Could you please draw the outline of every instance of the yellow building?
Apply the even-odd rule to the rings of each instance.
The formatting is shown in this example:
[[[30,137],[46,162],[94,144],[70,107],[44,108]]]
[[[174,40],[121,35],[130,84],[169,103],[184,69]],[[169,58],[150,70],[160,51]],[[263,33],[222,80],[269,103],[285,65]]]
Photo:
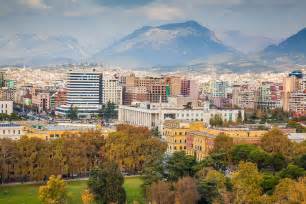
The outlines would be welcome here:
[[[56,139],[60,138],[64,136],[79,136],[81,132],[77,130],[43,130],[39,131],[35,131],[27,133],[26,136],[31,138],[32,137],[39,138],[45,140]]]
[[[92,131],[99,131],[103,136],[107,137],[109,133],[114,131],[115,130],[104,128],[99,127],[101,126],[90,126],[90,128],[85,128],[85,126],[76,126],[75,124],[71,126],[68,124],[65,125],[50,125],[42,126],[44,125],[39,126],[29,127],[26,128],[26,136],[31,137],[39,138],[45,140],[49,140],[56,139],[60,138],[64,136],[71,136],[69,137],[79,136],[83,133],[89,132]]]
[[[163,132],[165,136],[168,145],[167,152],[169,153],[173,153],[177,151],[185,151],[187,154],[186,150],[187,134],[191,131],[199,130],[203,130],[204,128],[203,122],[196,122],[192,123],[188,122],[184,122],[177,120],[172,120],[170,121],[166,121],[164,124],[164,128]]]
[[[211,150],[212,150],[216,136],[212,135],[206,134],[206,132],[200,131],[192,131],[188,133],[187,138],[187,143],[186,145],[187,149],[186,153],[195,157],[198,161],[202,160],[206,157],[207,157]]]
[[[217,135],[221,134],[225,134],[228,136],[233,138],[234,139],[234,143],[241,143],[238,141],[245,141],[245,143],[252,143],[256,144],[265,133],[267,133],[267,131],[265,130],[254,130],[246,128],[221,128],[217,129],[205,129],[205,130],[208,134],[217,136]]]
[[[253,130],[246,128],[225,128],[215,129],[205,128],[202,122],[196,122],[192,123],[173,120],[175,121],[167,121],[164,125],[164,134],[168,145],[167,152],[171,154],[177,151],[184,151],[186,154],[195,156],[197,160],[201,160],[205,158],[213,148],[215,138],[220,134],[224,134],[230,137],[232,137],[235,144],[259,144],[261,137],[268,131],[262,130]]]

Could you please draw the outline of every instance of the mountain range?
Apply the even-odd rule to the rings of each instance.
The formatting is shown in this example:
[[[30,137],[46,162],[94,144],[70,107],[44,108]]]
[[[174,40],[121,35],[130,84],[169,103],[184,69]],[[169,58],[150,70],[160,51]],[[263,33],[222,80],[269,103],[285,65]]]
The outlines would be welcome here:
[[[285,61],[298,64],[305,64],[306,62],[306,27],[295,34],[291,36],[277,45],[273,45],[269,46],[262,51],[261,54],[262,57],[269,60],[273,60],[276,63]]]
[[[277,39],[274,39],[269,37],[257,35],[254,35],[246,34],[240,31],[236,30],[229,30],[231,31],[219,32],[217,33],[217,37],[225,44],[231,47],[233,47],[239,51],[245,54],[250,54],[254,53],[259,52],[266,48],[266,47],[279,42],[281,40]]]
[[[213,31],[201,25],[195,21],[186,21],[188,22],[167,24],[159,26],[146,26],[136,30],[128,35],[115,42],[106,48],[102,48],[96,54],[88,53],[88,50],[94,50],[80,44],[76,38],[69,36],[64,36],[60,35],[43,37],[37,34],[17,34],[9,36],[0,36],[0,64],[24,64],[32,66],[45,65],[50,65],[87,62],[95,62],[112,65],[118,65],[132,67],[170,67],[201,64],[211,64],[226,65],[226,69],[232,69],[227,65],[234,64],[238,64],[232,62],[243,62],[243,65],[248,64],[256,68],[260,64],[268,65],[287,64],[306,64],[306,28],[289,37],[278,44],[274,44],[276,40],[262,36],[250,36],[237,31],[229,31],[225,33],[216,35]],[[236,72],[238,68],[233,68]]]
[[[81,59],[88,57],[88,56],[82,47],[76,39],[72,37],[68,36],[51,36],[43,37],[39,35],[35,34],[16,34],[9,36],[0,36],[0,64],[15,64],[38,65],[45,65],[67,63],[77,63]]]
[[[225,45],[219,40],[218,40],[213,32],[205,27],[194,21],[189,21],[182,23],[169,24],[153,27],[143,27],[139,29],[98,53],[94,57],[94,61],[107,61],[111,63],[131,64],[135,64],[139,66],[155,66],[160,65],[169,66],[187,64],[200,60],[207,60],[211,57],[214,57],[220,55],[231,55],[236,54],[236,51],[232,48]]]

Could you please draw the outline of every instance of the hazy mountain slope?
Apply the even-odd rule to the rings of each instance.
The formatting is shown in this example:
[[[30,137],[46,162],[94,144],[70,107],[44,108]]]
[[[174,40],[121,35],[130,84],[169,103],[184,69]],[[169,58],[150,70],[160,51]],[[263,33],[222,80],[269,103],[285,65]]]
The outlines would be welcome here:
[[[167,65],[187,64],[192,61],[199,60],[205,60],[211,57],[215,57],[216,55],[233,54],[237,53],[231,48],[225,45],[215,37],[213,32],[194,21],[186,21],[188,22],[180,23],[168,24],[155,27],[144,27],[135,31],[129,35],[123,38],[109,47],[101,51],[94,56],[94,60],[101,62],[126,63],[135,64],[144,66]]]
[[[266,48],[261,54],[265,59],[269,60],[273,60],[276,62],[284,62],[289,61],[293,63],[306,63],[306,28],[303,29],[297,33],[291,36],[277,45],[272,45]]]
[[[79,44],[75,38],[68,36],[54,36],[44,37],[34,34],[17,34],[10,36],[4,36],[0,37],[0,64],[18,64],[37,65],[58,64],[67,63],[78,62],[87,55]]]
[[[251,35],[245,34],[239,31],[232,30],[232,31],[221,32],[217,35],[224,43],[225,44],[236,49],[237,50],[246,54],[251,53],[258,52],[262,50],[268,46],[276,43],[279,42],[278,40],[263,36]]]

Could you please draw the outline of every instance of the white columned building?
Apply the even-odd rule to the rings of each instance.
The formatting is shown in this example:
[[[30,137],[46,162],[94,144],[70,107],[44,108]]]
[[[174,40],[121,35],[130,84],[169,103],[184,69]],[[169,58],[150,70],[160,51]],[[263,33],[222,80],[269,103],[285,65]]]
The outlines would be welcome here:
[[[165,120],[174,119],[189,121],[191,122],[196,121],[202,121],[208,126],[210,118],[217,114],[220,115],[223,120],[231,121],[235,121],[238,119],[238,115],[241,114],[242,120],[244,120],[244,111],[239,109],[209,109],[206,107],[198,107],[190,109],[185,109],[187,108],[169,106],[169,104],[149,103],[137,103],[131,106],[123,105],[119,105],[118,122],[120,123],[146,127],[150,129],[157,128],[161,131],[163,130],[163,124]]]

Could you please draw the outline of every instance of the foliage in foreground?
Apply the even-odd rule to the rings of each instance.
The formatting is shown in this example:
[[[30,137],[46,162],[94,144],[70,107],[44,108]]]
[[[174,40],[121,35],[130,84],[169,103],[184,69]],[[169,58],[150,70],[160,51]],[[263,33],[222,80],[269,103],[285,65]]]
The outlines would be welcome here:
[[[90,176],[88,182],[88,187],[89,191],[93,194],[95,201],[102,204],[113,203],[124,204],[126,200],[126,193],[123,187],[124,179],[117,165],[113,162],[105,162],[100,166],[95,168],[90,172]]]
[[[46,185],[39,188],[39,197],[40,201],[44,204],[63,204],[68,203],[68,197],[66,184],[64,180],[63,180],[59,177],[54,176],[50,176],[50,177]]]

